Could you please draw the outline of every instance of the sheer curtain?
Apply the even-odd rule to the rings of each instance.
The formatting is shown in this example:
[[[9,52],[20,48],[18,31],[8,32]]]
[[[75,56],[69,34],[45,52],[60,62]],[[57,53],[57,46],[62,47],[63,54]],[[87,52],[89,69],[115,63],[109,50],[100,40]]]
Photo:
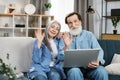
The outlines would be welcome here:
[[[30,0],[30,4],[31,2],[34,6],[35,4],[36,10],[35,14],[44,14],[45,9],[44,6],[45,3],[49,1],[47,0]]]
[[[99,15],[100,16],[98,12],[96,10],[94,14],[87,14],[86,12],[89,6],[92,6],[95,10],[95,8],[99,10],[100,13],[100,9],[103,9],[100,7],[99,6],[103,4],[101,4],[102,2],[103,1],[99,0],[99,3],[98,0],[75,0],[74,3],[74,11],[80,13],[82,17],[83,21],[83,28],[92,32],[93,32],[98,39],[101,38],[102,28],[100,26],[102,25],[100,21],[102,20],[98,20],[97,22],[97,19],[99,19]],[[98,2],[98,4],[94,3],[97,2]],[[97,7],[98,6],[98,9]]]
[[[74,0],[74,11],[80,13],[82,17],[83,21],[82,24],[83,22],[82,26],[83,24],[83,29],[85,29],[89,30],[89,26],[87,24],[87,16],[86,12],[87,6],[87,0]]]

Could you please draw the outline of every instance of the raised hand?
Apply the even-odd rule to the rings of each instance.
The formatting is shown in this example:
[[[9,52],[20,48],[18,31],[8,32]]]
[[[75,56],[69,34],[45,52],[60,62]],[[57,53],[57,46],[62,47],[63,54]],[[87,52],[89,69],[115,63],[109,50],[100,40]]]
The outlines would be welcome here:
[[[39,29],[35,30],[35,35],[38,40],[38,47],[39,49],[41,45],[44,38],[45,34],[42,29]]]
[[[65,45],[65,49],[64,50],[68,49],[72,42],[72,36],[70,36],[68,32],[64,32],[63,37]]]

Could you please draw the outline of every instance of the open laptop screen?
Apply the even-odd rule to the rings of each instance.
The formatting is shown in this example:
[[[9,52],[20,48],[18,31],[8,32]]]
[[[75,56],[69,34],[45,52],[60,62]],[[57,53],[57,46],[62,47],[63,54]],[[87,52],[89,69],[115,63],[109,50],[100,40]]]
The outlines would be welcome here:
[[[100,49],[73,49],[65,51],[64,65],[64,67],[83,67],[87,66],[89,62],[96,60],[97,60],[99,52]]]

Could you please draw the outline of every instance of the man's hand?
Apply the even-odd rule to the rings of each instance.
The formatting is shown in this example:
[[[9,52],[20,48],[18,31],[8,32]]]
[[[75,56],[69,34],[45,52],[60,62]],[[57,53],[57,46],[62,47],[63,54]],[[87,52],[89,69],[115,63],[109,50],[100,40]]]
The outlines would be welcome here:
[[[95,61],[93,61],[88,64],[88,67],[91,68],[95,68],[99,66],[99,61],[97,60]]]

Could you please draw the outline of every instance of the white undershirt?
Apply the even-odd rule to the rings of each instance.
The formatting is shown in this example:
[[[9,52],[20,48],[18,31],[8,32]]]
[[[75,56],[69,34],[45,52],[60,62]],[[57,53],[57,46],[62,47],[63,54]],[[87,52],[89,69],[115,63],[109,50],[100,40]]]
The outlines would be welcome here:
[[[50,43],[52,49],[51,56],[52,54],[50,65],[51,67],[54,66],[56,58],[55,60],[56,56],[57,58],[58,52],[55,42],[53,41],[55,40],[51,40]]]

